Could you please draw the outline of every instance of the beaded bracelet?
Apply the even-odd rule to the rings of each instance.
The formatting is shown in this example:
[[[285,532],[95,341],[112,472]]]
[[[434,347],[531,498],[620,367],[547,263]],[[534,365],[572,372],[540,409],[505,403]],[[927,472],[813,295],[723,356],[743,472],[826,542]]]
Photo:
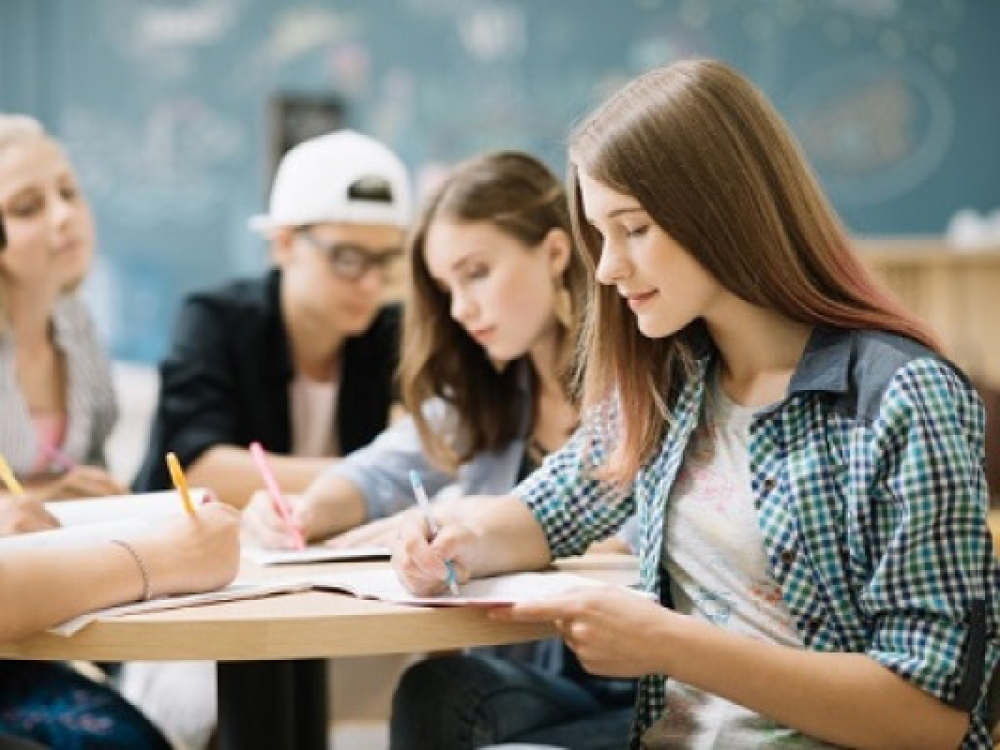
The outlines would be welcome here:
[[[148,570],[140,556],[132,544],[123,540],[117,539],[112,539],[111,543],[118,545],[127,551],[133,558],[138,568],[141,575],[143,587],[142,601],[149,601],[152,597],[152,589]]]

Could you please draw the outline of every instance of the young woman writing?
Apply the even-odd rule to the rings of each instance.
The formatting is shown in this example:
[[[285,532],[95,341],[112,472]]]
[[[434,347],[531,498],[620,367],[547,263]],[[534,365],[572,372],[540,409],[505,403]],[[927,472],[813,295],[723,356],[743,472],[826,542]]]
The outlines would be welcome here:
[[[481,156],[455,168],[429,200],[410,237],[408,252],[412,285],[406,308],[401,376],[404,401],[411,414],[367,446],[331,466],[302,496],[294,499],[296,518],[311,539],[326,538],[364,519],[371,522],[334,542],[346,545],[394,540],[397,528],[415,502],[408,474],[417,470],[431,494],[452,483],[464,493],[507,492],[565,440],[577,423],[578,413],[568,394],[567,366],[572,352],[572,311],[580,309],[585,274],[579,255],[573,252],[565,192],[547,167],[524,153],[502,152]],[[543,643],[424,661],[405,675],[394,699],[391,747],[446,750],[511,739],[564,739],[580,750],[599,750],[617,745],[627,723],[633,688],[631,681],[603,680],[587,675],[553,640]],[[244,525],[266,545],[285,548],[293,542],[267,496],[258,495],[245,512]]]
[[[448,559],[461,577],[541,567],[554,556],[573,555],[638,512],[642,582],[660,603],[612,590],[580,594],[496,612],[495,617],[553,623],[586,667],[599,674],[642,678],[632,744],[649,748],[747,746],[989,748],[987,691],[1000,654],[1000,578],[986,523],[988,496],[983,467],[983,408],[967,379],[939,353],[929,332],[872,281],[783,123],[761,94],[736,71],[717,61],[688,61],[647,73],[615,94],[574,132],[570,146],[574,227],[597,283],[585,325],[582,370],[584,425],[568,443],[506,498],[478,498],[462,516],[440,513],[441,532],[429,544],[419,523],[402,528],[394,559],[402,580],[415,592],[439,591]]]

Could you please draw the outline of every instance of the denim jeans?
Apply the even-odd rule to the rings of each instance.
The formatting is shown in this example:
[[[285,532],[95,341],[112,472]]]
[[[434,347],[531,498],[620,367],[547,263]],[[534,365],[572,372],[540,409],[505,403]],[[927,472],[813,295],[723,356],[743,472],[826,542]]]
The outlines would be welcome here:
[[[47,750],[47,748],[32,741],[14,737],[0,733],[0,750]]]
[[[21,747],[10,738],[29,739],[42,746],[68,750],[170,750],[167,741],[139,711],[108,686],[96,683],[60,663],[10,660],[0,662],[0,748]]]
[[[431,658],[413,666],[402,676],[393,699],[390,733],[390,750],[470,750],[504,742],[549,745],[574,750],[620,750],[627,747],[633,712],[632,706],[605,704],[579,683],[517,662],[477,655]]]

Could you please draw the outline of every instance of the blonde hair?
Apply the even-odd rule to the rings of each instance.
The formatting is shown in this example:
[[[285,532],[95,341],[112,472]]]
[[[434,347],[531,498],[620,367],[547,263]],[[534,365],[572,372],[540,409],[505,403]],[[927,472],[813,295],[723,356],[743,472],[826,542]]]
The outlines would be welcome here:
[[[692,60],[649,71],[617,92],[575,129],[570,142],[570,206],[577,243],[592,274],[601,254],[601,238],[584,218],[577,173],[582,172],[616,191],[634,197],[657,225],[682,245],[726,289],[742,299],[806,324],[851,329],[880,329],[901,334],[937,349],[933,335],[874,278],[851,249],[850,241],[789,130],[765,97],[746,79],[726,64],[711,60]],[[658,448],[671,417],[671,409],[708,334],[699,320],[674,335],[659,339],[644,338],[613,287],[594,289],[583,325],[580,379],[584,411],[608,415],[603,426],[621,435],[598,474],[627,483]]]
[[[46,132],[40,122],[30,116],[17,114],[6,114],[0,113],[0,150],[29,138],[46,137]]]

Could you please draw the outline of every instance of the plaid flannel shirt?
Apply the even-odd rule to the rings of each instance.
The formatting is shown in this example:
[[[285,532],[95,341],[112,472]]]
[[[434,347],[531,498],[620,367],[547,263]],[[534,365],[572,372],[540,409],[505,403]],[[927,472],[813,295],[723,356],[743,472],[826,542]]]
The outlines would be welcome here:
[[[971,723],[961,750],[990,749],[986,693],[1000,654],[1000,573],[987,526],[988,490],[983,469],[985,412],[972,386],[952,365],[913,341],[883,332],[818,329],[812,335],[783,400],[757,413],[750,428],[751,485],[771,572],[780,587],[797,631],[808,649],[862,653],[938,699],[971,712]],[[680,391],[662,447],[643,465],[626,498],[620,489],[589,477],[589,468],[604,455],[612,438],[585,424],[575,437],[514,490],[543,526],[553,557],[579,554],[638,512],[640,527],[640,574],[643,587],[669,603],[669,586],[661,562],[666,501],[700,414],[710,353]],[[641,682],[632,744],[663,711],[665,677],[651,674]]]

